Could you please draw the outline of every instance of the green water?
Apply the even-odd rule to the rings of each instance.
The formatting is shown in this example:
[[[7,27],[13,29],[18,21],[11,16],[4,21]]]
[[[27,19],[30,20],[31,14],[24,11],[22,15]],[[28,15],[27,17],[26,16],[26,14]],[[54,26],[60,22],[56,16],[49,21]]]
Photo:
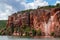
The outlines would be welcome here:
[[[60,40],[60,38],[38,38],[40,39],[36,38],[23,38],[12,36],[0,36],[0,40]]]

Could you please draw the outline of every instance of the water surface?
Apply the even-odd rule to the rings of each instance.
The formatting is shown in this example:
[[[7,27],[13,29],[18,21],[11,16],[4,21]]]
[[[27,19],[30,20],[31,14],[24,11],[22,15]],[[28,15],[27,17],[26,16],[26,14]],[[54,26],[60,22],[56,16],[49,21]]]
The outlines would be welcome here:
[[[60,40],[60,38],[22,38],[14,36],[0,36],[0,40]]]

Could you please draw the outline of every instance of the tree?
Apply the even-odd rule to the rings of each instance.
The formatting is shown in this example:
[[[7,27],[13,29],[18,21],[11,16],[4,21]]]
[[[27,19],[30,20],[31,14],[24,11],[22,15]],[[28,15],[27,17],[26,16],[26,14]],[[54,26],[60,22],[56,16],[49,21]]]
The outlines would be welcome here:
[[[60,7],[60,3],[57,3],[56,6],[59,7]]]

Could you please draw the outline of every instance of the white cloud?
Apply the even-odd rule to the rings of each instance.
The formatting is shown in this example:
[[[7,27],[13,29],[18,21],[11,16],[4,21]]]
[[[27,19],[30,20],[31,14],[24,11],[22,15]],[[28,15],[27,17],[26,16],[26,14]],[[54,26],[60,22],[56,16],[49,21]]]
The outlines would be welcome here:
[[[60,3],[60,1],[57,0],[55,4],[56,5],[58,3]]]
[[[25,6],[25,10],[28,9],[35,9],[39,6],[47,6],[48,4],[49,3],[43,0],[34,0],[34,2],[28,3],[26,3],[26,0],[25,0],[21,2],[21,0],[20,0],[20,4],[24,5]],[[18,2],[19,2],[19,1],[18,0]]]
[[[21,2],[19,3],[25,6],[25,10],[28,9],[35,9],[39,6],[45,6],[49,5],[48,2],[47,2],[43,0],[34,0],[33,2],[27,3],[26,4],[27,0],[16,0],[17,2]]]
[[[0,20],[4,20],[8,19],[9,14],[10,15],[15,11],[12,6],[9,5],[4,3],[0,3]]]
[[[14,12],[16,12],[15,8],[14,10],[12,3],[10,6],[9,3],[6,4],[5,2],[1,3],[0,1],[0,20],[4,20],[8,19],[8,16],[12,14]],[[34,0],[33,2],[27,3],[26,4],[27,0],[13,0],[19,3],[21,4],[18,6],[22,5],[26,8],[23,10],[30,9],[35,9],[39,6],[44,6],[48,5],[48,2],[47,2],[43,0]],[[4,0],[7,1],[8,2],[8,0]],[[10,1],[10,3],[11,3],[11,2]],[[15,3],[15,2],[14,1],[14,3]],[[17,5],[18,5],[18,4],[17,3]]]

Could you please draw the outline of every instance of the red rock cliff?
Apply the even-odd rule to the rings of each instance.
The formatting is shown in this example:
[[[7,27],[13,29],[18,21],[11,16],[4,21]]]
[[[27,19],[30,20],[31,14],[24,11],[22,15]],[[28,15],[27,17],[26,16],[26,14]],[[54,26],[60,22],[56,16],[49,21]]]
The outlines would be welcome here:
[[[7,22],[7,27],[10,27],[13,22],[14,26],[18,25],[17,26],[19,26],[22,27],[23,25],[27,25],[30,26],[31,28],[34,28],[35,30],[38,30],[41,29],[42,30],[42,32],[45,32],[46,31],[46,28],[45,27],[46,25],[49,26],[47,28],[48,31],[47,31],[50,34],[50,32],[56,32],[55,30],[56,30],[60,28],[60,8],[52,8],[51,10],[46,10],[46,9],[37,9],[29,12],[20,13],[20,12],[16,13],[10,16],[9,15],[8,22]],[[58,28],[56,28],[58,26]],[[47,24],[45,25],[45,24]],[[57,33],[56,34],[57,34]]]

